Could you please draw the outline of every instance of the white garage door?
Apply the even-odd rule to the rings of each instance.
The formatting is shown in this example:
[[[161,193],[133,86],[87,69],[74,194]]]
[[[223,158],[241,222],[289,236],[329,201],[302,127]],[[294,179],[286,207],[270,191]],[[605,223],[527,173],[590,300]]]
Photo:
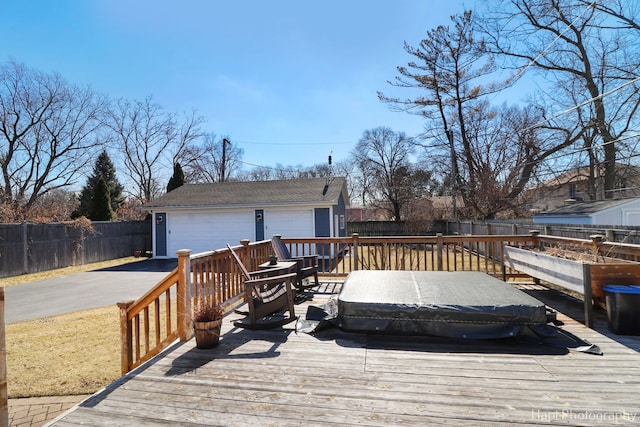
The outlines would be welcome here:
[[[313,209],[297,210],[292,209],[290,210],[265,210],[264,216],[265,224],[265,239],[270,239],[274,234],[279,234],[285,237],[293,238],[310,237],[315,237]]]
[[[224,248],[228,243],[234,246],[239,244],[240,240],[245,239],[255,240],[255,226],[252,212],[220,212],[216,213],[168,213],[168,256],[175,256],[175,252],[180,249],[191,249],[195,253]]]

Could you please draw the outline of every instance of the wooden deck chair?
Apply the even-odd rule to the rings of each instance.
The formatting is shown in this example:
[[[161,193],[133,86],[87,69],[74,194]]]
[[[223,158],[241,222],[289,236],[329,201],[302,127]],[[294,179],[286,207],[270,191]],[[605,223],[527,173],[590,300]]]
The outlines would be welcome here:
[[[271,240],[273,250],[279,261],[295,261],[297,265],[296,287],[301,290],[314,287],[319,286],[318,275],[318,259],[317,255],[311,255],[295,257],[292,257],[287,247],[281,239],[281,235],[274,235]],[[309,276],[314,276],[314,281],[307,286],[303,286],[303,280]]]
[[[231,246],[227,245],[233,257],[244,277],[244,284],[247,295],[248,319],[234,322],[234,326],[251,329],[268,329],[278,327],[296,320],[294,305],[294,292],[292,286],[297,274],[293,272],[288,273],[287,269],[279,268],[249,272]],[[288,311],[288,316],[284,316],[284,311]]]

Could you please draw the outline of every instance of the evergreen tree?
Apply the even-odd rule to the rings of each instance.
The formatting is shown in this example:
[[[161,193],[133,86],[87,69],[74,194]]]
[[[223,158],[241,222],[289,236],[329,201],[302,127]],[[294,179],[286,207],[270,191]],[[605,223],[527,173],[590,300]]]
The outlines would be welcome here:
[[[91,207],[88,218],[94,221],[110,221],[114,219],[114,213],[111,206],[110,194],[110,190],[104,177],[100,176],[94,189],[94,193],[92,199]]]
[[[111,209],[114,213],[124,203],[125,199],[122,193],[124,188],[118,181],[115,175],[115,168],[106,151],[103,151],[98,158],[95,163],[92,175],[88,179],[80,194],[79,199],[80,205],[77,210],[72,213],[72,218],[76,218],[82,216],[89,216],[92,209],[92,202],[96,186],[100,178],[103,177],[109,190]]]
[[[185,176],[180,164],[175,162],[173,175],[170,179],[167,186],[167,193],[185,184]]]

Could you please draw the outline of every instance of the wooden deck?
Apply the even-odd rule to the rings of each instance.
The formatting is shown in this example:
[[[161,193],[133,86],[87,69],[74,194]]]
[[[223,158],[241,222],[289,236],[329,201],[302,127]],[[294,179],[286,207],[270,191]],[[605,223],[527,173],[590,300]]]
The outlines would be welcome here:
[[[571,352],[513,340],[499,341],[464,341],[430,337],[395,337],[347,333],[330,328],[313,336],[294,332],[294,325],[270,331],[251,331],[234,329],[230,321],[224,321],[224,334],[218,347],[211,350],[197,350],[193,340],[172,346],[160,356],[85,401],[52,424],[56,426],[98,425],[265,426],[416,426],[435,425],[476,426],[519,425],[640,425],[640,337],[618,337],[607,332],[606,313],[597,310],[595,331],[581,325],[582,306],[580,302],[533,284],[525,290],[563,313],[557,317],[565,322],[564,329],[601,347],[603,356]],[[339,284],[324,284],[309,303],[318,305],[339,288]],[[297,315],[304,315],[307,306],[299,304]]]

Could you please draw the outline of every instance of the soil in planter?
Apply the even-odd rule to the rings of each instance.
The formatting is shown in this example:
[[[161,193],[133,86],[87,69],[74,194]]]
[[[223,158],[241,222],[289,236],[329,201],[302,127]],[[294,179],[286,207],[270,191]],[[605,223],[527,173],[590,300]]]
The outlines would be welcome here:
[[[556,247],[547,247],[542,250],[534,250],[542,253],[560,258],[576,261],[588,263],[620,262],[620,260],[607,257],[599,254],[595,254],[591,251],[587,252],[588,251],[583,252]]]

